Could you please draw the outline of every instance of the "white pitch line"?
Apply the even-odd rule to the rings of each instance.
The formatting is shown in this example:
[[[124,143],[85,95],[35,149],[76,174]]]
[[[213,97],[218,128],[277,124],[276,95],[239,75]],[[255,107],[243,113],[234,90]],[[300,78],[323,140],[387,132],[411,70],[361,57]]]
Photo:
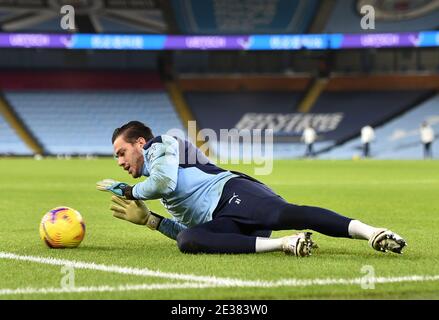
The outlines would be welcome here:
[[[105,292],[118,292],[141,291],[180,289],[203,289],[208,288],[231,287],[231,285],[207,283],[186,283],[177,284],[173,283],[157,284],[138,284],[134,285],[130,284],[115,286],[93,286],[87,287],[57,288],[53,287],[47,288],[34,288],[0,289],[0,295],[15,295],[38,294],[82,293]],[[365,280],[364,278],[342,279],[343,278],[335,279],[328,278],[326,279],[285,279],[277,281],[246,281],[241,284],[235,284],[234,287],[272,288],[288,286],[289,287],[302,287],[317,286],[340,285],[361,285]],[[412,275],[413,276],[390,277],[367,278],[367,283],[377,283],[382,284],[389,283],[416,282],[439,281],[439,275],[430,276]]]
[[[216,286],[211,284],[193,283],[183,283],[179,284],[171,283],[166,283],[162,284],[130,284],[114,286],[102,285],[104,286],[86,286],[67,288],[56,287],[42,288],[32,288],[32,287],[12,289],[0,289],[0,295],[15,295],[38,294],[50,294],[73,293],[83,293],[106,292],[118,292],[139,291],[181,289],[199,289]]]
[[[166,289],[168,285],[178,286],[171,289],[223,287],[252,287],[263,288],[286,287],[301,287],[314,286],[337,285],[361,285],[367,281],[367,284],[373,283],[380,284],[388,283],[411,282],[439,281],[439,275],[412,275],[396,277],[367,277],[347,279],[340,278],[306,279],[282,279],[274,281],[254,280],[247,280],[227,278],[221,278],[209,276],[199,276],[188,274],[169,273],[129,267],[115,266],[59,259],[20,255],[4,252],[0,252],[0,259],[6,259],[61,266],[70,266],[74,268],[91,270],[130,275],[149,277],[154,277],[198,282],[200,283],[163,284],[143,284],[135,286],[128,286],[111,287],[107,286],[99,287],[78,287],[82,290],[110,291],[129,291],[125,288],[133,288],[132,290],[154,290]],[[22,289],[0,289],[0,292],[14,292],[14,290],[41,290],[67,292],[65,289],[55,288],[38,289],[28,288]]]
[[[225,278],[221,278],[210,276],[200,276],[189,274],[171,273],[151,270],[146,268],[142,269],[138,268],[99,264],[79,261],[61,259],[49,258],[35,256],[19,255],[12,253],[4,252],[0,252],[0,259],[5,259],[30,262],[50,265],[63,266],[70,266],[77,269],[83,269],[130,275],[138,276],[163,278],[176,280],[191,281],[227,285],[233,285],[242,281],[238,279]]]
[[[258,287],[280,287],[284,286],[297,287],[318,286],[335,285],[360,285],[364,283],[371,284],[369,283],[382,284],[389,283],[412,282],[416,282],[439,281],[439,275],[407,275],[409,276],[389,277],[365,277],[348,279],[338,278],[307,279],[283,279],[275,281],[253,281],[254,285]]]

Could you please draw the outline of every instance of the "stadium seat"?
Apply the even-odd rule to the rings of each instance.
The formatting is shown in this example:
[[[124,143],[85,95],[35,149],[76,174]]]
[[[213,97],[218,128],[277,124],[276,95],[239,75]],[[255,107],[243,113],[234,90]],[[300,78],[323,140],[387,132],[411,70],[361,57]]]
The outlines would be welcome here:
[[[183,126],[166,94],[160,91],[63,91],[34,91],[7,91],[4,95],[32,132],[51,154],[112,154],[111,136],[114,129],[131,120],[140,120],[152,128],[154,135],[162,134],[173,128],[183,130]]]
[[[28,155],[32,154],[32,152],[5,120],[1,114],[0,116],[0,154],[24,155]]]

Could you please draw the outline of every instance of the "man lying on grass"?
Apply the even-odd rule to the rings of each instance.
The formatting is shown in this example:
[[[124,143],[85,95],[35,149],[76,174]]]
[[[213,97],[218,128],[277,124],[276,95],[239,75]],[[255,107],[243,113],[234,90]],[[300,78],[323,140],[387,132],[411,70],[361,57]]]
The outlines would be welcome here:
[[[166,135],[154,137],[150,129],[141,122],[132,121],[114,130],[112,141],[118,164],[134,178],[145,176],[149,178],[133,186],[109,179],[97,182],[97,189],[113,193],[111,209],[115,217],[148,227],[176,240],[180,250],[185,253],[246,253],[280,251],[300,257],[309,256],[316,245],[311,239],[311,232],[304,232],[280,238],[270,238],[272,230],[313,230],[328,236],[368,240],[371,247],[377,251],[401,253],[406,244],[405,240],[395,233],[387,229],[373,227],[323,208],[290,204],[264,184],[242,173],[224,170],[212,164],[206,156],[190,142]],[[168,219],[150,211],[142,200],[160,199],[174,219]]]

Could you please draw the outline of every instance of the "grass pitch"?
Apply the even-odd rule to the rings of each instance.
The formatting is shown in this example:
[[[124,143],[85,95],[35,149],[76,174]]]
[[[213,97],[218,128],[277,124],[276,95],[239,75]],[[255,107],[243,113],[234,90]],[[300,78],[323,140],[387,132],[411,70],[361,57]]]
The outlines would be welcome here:
[[[60,160],[0,159],[0,280],[0,299],[426,299],[439,299],[439,247],[436,242],[439,226],[439,161],[275,161],[272,175],[258,177],[290,202],[324,207],[373,225],[388,227],[403,236],[409,244],[403,255],[383,254],[370,249],[366,241],[332,238],[315,233],[313,237],[320,247],[312,257],[301,259],[287,256],[280,252],[242,255],[186,255],[179,252],[175,242],[156,232],[113,218],[109,210],[110,195],[95,190],[95,182],[104,177],[134,183],[111,159],[87,160]],[[39,238],[38,225],[44,213],[55,206],[70,206],[80,211],[86,221],[87,231],[83,242],[78,249],[48,249]],[[53,258],[88,263],[81,268],[74,266],[74,283],[71,272]],[[157,200],[148,203],[152,210],[165,215],[165,210]],[[251,166],[235,166],[232,168],[253,175]],[[373,276],[383,281],[375,283],[368,282],[366,276]],[[290,234],[291,230],[273,233],[275,237]],[[61,289],[61,284],[71,284],[67,289]],[[118,270],[111,266],[131,267]]]

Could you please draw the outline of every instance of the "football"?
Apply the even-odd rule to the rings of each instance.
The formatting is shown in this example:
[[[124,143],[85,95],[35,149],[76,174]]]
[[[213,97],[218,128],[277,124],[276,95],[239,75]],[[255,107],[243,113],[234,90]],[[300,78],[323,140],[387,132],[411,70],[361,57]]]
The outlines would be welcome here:
[[[80,213],[74,209],[67,207],[56,207],[45,214],[41,221],[39,231],[41,238],[46,245],[51,248],[74,248],[79,246],[85,235],[85,223]]]

